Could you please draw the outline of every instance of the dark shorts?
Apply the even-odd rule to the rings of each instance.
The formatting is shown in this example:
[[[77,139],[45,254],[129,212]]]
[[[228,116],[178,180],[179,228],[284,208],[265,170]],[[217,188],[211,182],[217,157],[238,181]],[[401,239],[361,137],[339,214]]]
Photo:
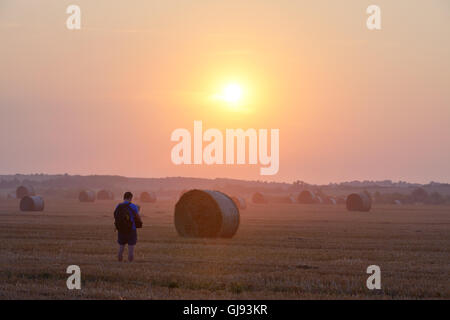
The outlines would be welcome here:
[[[124,244],[132,245],[136,245],[137,241],[137,232],[138,231],[134,230],[127,234],[125,234],[118,232],[118,244],[121,245],[126,245]]]

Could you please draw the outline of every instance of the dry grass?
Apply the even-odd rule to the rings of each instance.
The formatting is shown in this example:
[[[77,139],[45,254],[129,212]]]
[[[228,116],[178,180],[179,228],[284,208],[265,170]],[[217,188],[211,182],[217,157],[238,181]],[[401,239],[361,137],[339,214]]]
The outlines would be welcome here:
[[[450,298],[450,208],[430,206],[394,206],[376,207],[369,213],[349,213],[342,207],[287,204],[267,205],[252,205],[241,213],[241,227],[234,239],[186,239],[178,237],[173,226],[173,202],[142,204],[145,225],[139,234],[136,263],[116,263],[116,238],[112,218],[113,202],[105,201],[92,204],[66,200],[47,200],[45,213],[20,213],[15,199],[0,203],[0,299],[241,299],[385,299]],[[365,288],[367,276],[365,269],[372,264],[380,265],[382,272],[382,290],[375,292]],[[82,290],[69,291],[66,287],[66,267],[73,264],[80,265],[82,272]]]

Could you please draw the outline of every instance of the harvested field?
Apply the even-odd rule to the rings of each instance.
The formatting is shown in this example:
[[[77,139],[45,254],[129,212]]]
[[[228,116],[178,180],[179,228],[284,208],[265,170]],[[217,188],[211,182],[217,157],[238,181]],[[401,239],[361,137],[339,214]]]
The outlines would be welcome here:
[[[450,208],[442,206],[374,206],[370,213],[348,212],[344,205],[302,205],[270,204],[265,206],[249,204],[236,235],[231,239],[199,239],[178,237],[173,223],[174,201],[162,201],[155,204],[141,203],[144,225],[140,232],[134,263],[116,262],[116,236],[113,225],[112,212],[116,203],[110,202],[80,203],[76,200],[47,200],[44,212],[20,212],[17,199],[0,201],[0,299],[191,299],[421,299],[450,298]],[[82,289],[70,291],[66,288],[66,267],[74,264],[80,266],[82,274]],[[366,268],[373,264],[380,265],[382,290],[372,292],[366,288]]]

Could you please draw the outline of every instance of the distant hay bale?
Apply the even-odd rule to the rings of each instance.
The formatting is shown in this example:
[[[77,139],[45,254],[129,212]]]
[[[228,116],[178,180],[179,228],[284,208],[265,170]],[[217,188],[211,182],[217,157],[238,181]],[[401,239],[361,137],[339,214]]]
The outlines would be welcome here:
[[[352,193],[347,197],[346,204],[348,210],[351,211],[357,211],[366,212],[370,211],[372,205],[372,201],[370,197],[365,193]]]
[[[26,196],[34,196],[35,194],[34,188],[31,186],[19,186],[16,190],[16,197],[17,199],[21,199],[25,197]]]
[[[6,198],[9,200],[13,199],[17,199],[16,196],[16,195],[9,193]]]
[[[114,200],[114,196],[113,192],[112,192],[108,190],[100,190],[97,194],[97,200]]]
[[[238,208],[238,209],[243,210],[245,210],[247,206],[246,201],[244,198],[236,196],[232,196],[231,198]]]
[[[299,194],[297,199],[300,204],[312,204],[316,203],[317,200],[313,192],[312,192],[308,190],[304,190]]]
[[[315,203],[319,204],[323,204],[324,202],[322,198],[323,197],[317,196],[315,198]]]
[[[268,203],[266,196],[259,192],[257,192],[253,194],[252,198],[252,202],[256,204],[264,204]]]
[[[401,200],[396,200],[395,199],[394,204],[398,205],[402,205],[402,204]]]
[[[233,200],[225,194],[217,191],[205,190],[192,190],[183,194],[177,203],[175,207],[174,221],[176,229],[179,235],[185,237],[213,238],[217,237],[230,238],[235,234],[239,226],[240,219],[239,210]]]
[[[157,200],[156,194],[153,192],[142,192],[140,195],[140,201],[143,202],[151,203],[155,203]]]
[[[80,202],[94,202],[95,200],[95,192],[90,190],[84,190],[79,193],[79,197],[78,198]]]
[[[43,211],[44,209],[44,200],[39,196],[26,196],[21,199],[20,204],[20,210],[23,211]]]

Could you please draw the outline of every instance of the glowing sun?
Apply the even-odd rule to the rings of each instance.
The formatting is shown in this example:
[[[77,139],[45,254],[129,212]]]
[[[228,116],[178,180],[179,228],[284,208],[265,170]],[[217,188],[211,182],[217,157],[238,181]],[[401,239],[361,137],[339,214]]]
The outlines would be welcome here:
[[[240,85],[236,84],[232,83],[234,84],[228,84],[228,85],[224,87],[222,94],[223,100],[229,103],[233,103],[233,104],[237,103],[242,100],[243,91]]]
[[[241,103],[243,99],[244,92],[242,86],[236,83],[230,83],[226,85],[225,85],[221,91],[220,93],[214,95],[214,98],[218,100],[222,101],[228,104],[228,105],[235,106]]]

